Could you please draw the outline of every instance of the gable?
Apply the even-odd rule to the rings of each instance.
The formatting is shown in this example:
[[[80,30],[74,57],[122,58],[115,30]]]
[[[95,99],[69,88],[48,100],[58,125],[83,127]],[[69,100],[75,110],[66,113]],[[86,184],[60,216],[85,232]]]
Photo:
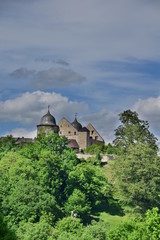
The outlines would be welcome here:
[[[88,129],[90,133],[90,137],[92,137],[92,139],[99,141],[104,142],[103,138],[101,136],[98,132],[93,126],[90,122],[87,126],[87,130]]]
[[[76,135],[77,133],[77,131],[67,119],[63,118],[62,119],[59,123],[58,125],[60,130],[59,131],[60,135],[70,136],[71,135]]]

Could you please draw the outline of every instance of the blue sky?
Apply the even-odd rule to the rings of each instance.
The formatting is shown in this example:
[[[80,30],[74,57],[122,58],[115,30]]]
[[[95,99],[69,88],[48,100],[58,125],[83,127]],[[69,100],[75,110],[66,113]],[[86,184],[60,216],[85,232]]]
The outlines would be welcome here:
[[[149,120],[151,131],[160,139],[160,37],[160,2],[156,0],[74,0],[34,0],[30,1],[16,0],[1,0],[0,5],[0,110],[0,135],[11,134],[15,136],[36,136],[36,126],[39,122],[42,115],[46,113],[48,104],[51,106],[51,111],[58,122],[63,116],[72,122],[77,111],[79,120],[84,126],[90,122],[95,126],[107,142],[114,139],[114,130],[118,125],[118,114],[127,109],[131,109],[137,111],[141,119]]]

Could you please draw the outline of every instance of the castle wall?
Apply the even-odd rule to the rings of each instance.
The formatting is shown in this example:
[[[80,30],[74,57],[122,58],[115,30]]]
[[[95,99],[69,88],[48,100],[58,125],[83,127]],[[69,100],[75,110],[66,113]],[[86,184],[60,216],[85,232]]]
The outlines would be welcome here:
[[[88,124],[87,128],[90,132],[90,136],[93,140],[94,144],[97,140],[97,142],[103,142],[104,144],[104,140],[103,139],[94,127],[90,124]]]
[[[104,143],[104,141],[103,139],[96,130],[90,123],[87,127],[89,131],[79,131],[75,128],[72,125],[67,119],[63,118],[62,119],[58,124],[59,126],[59,135],[62,136],[66,136],[69,140],[72,139],[76,140],[77,144],[79,145],[79,149],[84,149],[88,147],[93,144],[100,142],[100,143]]]
[[[65,136],[69,139],[73,139],[77,141],[78,144],[80,149],[84,149],[88,147],[89,141],[89,136],[88,132],[83,132],[79,131],[73,127],[71,123],[67,120],[64,118],[59,122],[59,126],[60,132],[59,130],[59,135],[64,136]]]
[[[77,133],[78,135],[78,131],[71,125],[69,121],[64,118],[61,118],[63,119],[59,122],[58,126],[59,124],[59,135],[65,136],[70,139],[72,138],[69,137],[74,136],[76,137],[74,138],[71,139],[75,139],[76,139]]]
[[[80,149],[84,149],[88,147],[88,142],[89,144],[88,139],[88,132],[79,132],[77,141],[80,148]]]

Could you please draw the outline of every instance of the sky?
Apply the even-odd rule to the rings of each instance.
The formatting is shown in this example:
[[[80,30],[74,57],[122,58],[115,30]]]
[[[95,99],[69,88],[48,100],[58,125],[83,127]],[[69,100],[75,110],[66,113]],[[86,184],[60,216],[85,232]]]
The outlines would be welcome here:
[[[114,131],[120,123],[118,115],[128,109],[136,111],[141,119],[149,121],[150,129],[160,140],[160,0],[154,0],[31,0],[0,0],[0,136],[11,134],[15,136],[36,137],[36,125],[40,123],[41,117],[46,114],[48,105],[50,105],[50,110],[58,123],[63,116],[72,122],[76,113],[78,113],[78,119],[84,127],[91,122],[108,144],[114,139]]]

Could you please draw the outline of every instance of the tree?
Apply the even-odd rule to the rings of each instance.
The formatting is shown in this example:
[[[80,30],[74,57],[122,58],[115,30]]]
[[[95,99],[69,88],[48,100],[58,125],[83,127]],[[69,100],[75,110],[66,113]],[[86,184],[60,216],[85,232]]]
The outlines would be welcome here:
[[[85,163],[78,164],[73,171],[70,172],[66,183],[67,185],[65,190],[66,194],[68,197],[72,194],[74,189],[78,189],[79,190],[83,193],[85,194],[86,198],[91,205],[89,206],[93,207],[98,204],[102,202],[103,200],[107,201],[107,200],[110,196],[110,186],[108,182],[108,180],[106,176],[99,167],[91,165],[91,164],[84,162]]]
[[[136,145],[128,147],[128,154],[119,155],[116,159],[115,170],[115,179],[116,191],[120,198],[122,200],[126,203],[139,208],[144,211],[148,208],[159,205],[160,201],[159,193],[160,191],[160,158],[156,156],[154,150],[142,143],[137,143]]]
[[[152,210],[148,210],[144,218],[137,219],[131,221],[123,222],[125,223],[119,225],[116,229],[110,231],[106,234],[107,238],[107,240],[156,240],[160,239],[160,227],[159,229],[160,223],[160,216],[158,208],[153,208]]]
[[[39,135],[34,143],[30,143],[25,146],[22,147],[19,151],[20,154],[30,159],[34,160],[38,160],[41,153],[41,151],[42,151],[46,150],[51,152],[52,154],[56,154],[61,155],[65,150],[69,150],[68,146],[68,141],[65,137],[61,137],[57,134],[56,133],[53,133],[49,134],[41,134]]]
[[[143,212],[148,208],[151,208],[160,204],[159,191],[160,193],[160,159],[157,155],[157,150],[156,139],[153,134],[149,133],[149,126],[147,122],[138,119],[138,114],[129,110],[119,115],[122,122],[124,124],[116,129],[116,138],[114,142],[118,147],[119,149],[114,170],[114,174],[116,193],[119,198],[126,204],[132,205]]]
[[[83,151],[86,153],[95,154],[98,152],[104,152],[105,146],[103,143],[96,143],[98,144],[93,144]]]
[[[0,215],[0,240],[16,240],[17,238],[14,232],[9,229],[6,223],[5,223],[2,215]]]
[[[50,236],[51,238],[54,231],[54,228],[47,222],[45,218],[41,218],[39,222],[35,223],[30,222],[24,223],[23,221],[20,225],[20,226],[17,231],[17,239],[20,240],[39,240],[49,240]],[[52,237],[51,239],[53,239]]]
[[[81,240],[104,240],[108,239],[106,237],[106,233],[109,226],[107,225],[109,224],[102,221],[96,222],[97,221],[92,221],[91,224],[84,228],[81,236]]]
[[[56,197],[53,190],[49,192],[49,183],[52,181],[46,182],[45,188],[41,181],[41,175],[39,176],[40,169],[38,164],[39,160],[36,165],[36,163],[16,153],[11,152],[6,155],[1,159],[0,164],[0,176],[1,174],[0,183],[0,190],[1,188],[0,198],[2,206],[1,210],[9,225],[18,227],[19,223],[23,221],[29,221],[34,223],[39,221],[40,217],[44,215],[52,215],[52,224],[62,215],[61,210],[56,200]],[[41,172],[45,166],[41,166]],[[52,179],[52,175],[50,178]]]
[[[120,120],[122,123],[115,131],[115,136],[114,145],[125,151],[130,144],[134,144],[133,145],[140,141],[147,145],[156,151],[158,150],[158,147],[156,143],[157,139],[156,138],[149,130],[149,124],[147,121],[141,120],[138,118],[138,114],[135,112],[130,111],[132,110],[127,110],[120,114],[119,113],[120,119]]]
[[[75,211],[73,212],[76,213],[78,217],[79,217],[83,219],[89,214],[91,209],[90,205],[86,199],[86,198],[85,194],[80,191],[81,190],[75,189],[74,189],[73,193],[70,195],[65,205],[65,210],[69,216],[71,213],[71,211]]]
[[[79,218],[65,217],[64,218],[56,223],[55,228],[53,235],[51,239],[63,240],[70,239],[76,240],[81,239],[81,235],[83,230],[83,224],[82,224],[80,219]]]
[[[97,152],[105,154],[116,154],[116,147],[109,143],[108,145],[104,145],[103,143],[96,143],[98,144],[94,144],[90,146],[86,149],[84,151],[85,153],[96,154]]]
[[[42,134],[38,135],[36,142],[36,144],[40,145],[42,149],[50,150],[53,154],[53,152],[56,153],[62,154],[64,150],[68,148],[67,145],[68,145],[68,141],[66,137],[61,137],[57,134],[55,133],[51,133],[53,134]]]
[[[15,151],[19,146],[15,144],[15,139],[11,136],[13,135],[8,135],[10,136],[2,137],[0,139],[0,160],[4,155],[5,157],[5,154],[12,150],[13,151]]]

